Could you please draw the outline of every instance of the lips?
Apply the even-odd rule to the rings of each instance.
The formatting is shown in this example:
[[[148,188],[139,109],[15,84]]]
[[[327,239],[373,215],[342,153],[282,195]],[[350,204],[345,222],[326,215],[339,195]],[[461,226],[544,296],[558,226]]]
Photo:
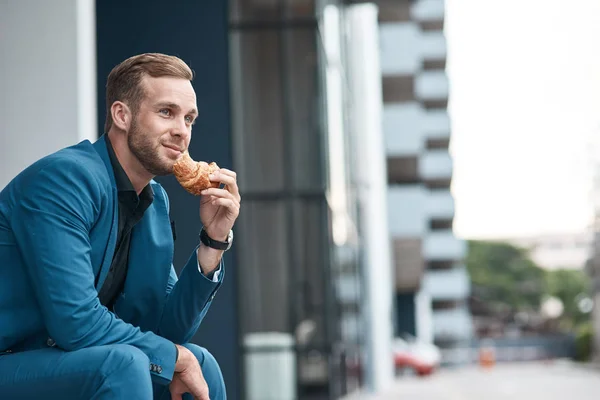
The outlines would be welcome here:
[[[183,150],[177,146],[173,145],[162,145],[165,147],[181,153],[183,152]]]

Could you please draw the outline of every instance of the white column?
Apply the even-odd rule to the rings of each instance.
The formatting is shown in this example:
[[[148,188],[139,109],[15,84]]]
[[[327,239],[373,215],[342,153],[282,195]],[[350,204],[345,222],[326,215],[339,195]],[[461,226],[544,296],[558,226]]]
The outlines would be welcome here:
[[[95,0],[55,0],[51,1],[19,0],[17,1],[0,1],[0,190],[23,169],[38,159],[63,147],[75,144],[84,138],[93,139],[97,136],[95,63]]]
[[[95,0],[77,0],[77,82],[78,108],[78,131],[79,141],[86,140],[94,141],[98,137],[97,118],[98,112],[97,108],[96,55],[96,27]]]
[[[422,289],[416,293],[414,303],[415,301],[416,336],[420,342],[430,343],[434,343],[433,319],[432,302],[431,295],[425,290]]]
[[[393,329],[392,324],[392,301],[393,285],[387,210],[387,183],[386,156],[382,123],[382,109],[381,76],[378,34],[377,7],[372,4],[361,4],[348,7],[348,39],[350,110],[350,126],[352,130],[354,142],[354,163],[358,186],[361,240],[363,252],[362,265],[365,290],[365,329],[367,338],[366,377],[368,389],[374,392],[385,390],[393,382],[394,372],[392,350]]]

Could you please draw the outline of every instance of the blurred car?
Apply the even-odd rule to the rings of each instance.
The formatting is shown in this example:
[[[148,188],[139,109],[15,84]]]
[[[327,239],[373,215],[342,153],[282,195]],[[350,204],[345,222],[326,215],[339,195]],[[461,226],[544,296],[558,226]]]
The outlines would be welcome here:
[[[419,376],[424,376],[429,375],[439,368],[441,361],[441,353],[439,348],[433,344],[419,341],[413,337],[409,337],[405,336],[405,338],[395,337],[393,344],[393,353],[396,372],[399,375],[409,373],[413,373]]]

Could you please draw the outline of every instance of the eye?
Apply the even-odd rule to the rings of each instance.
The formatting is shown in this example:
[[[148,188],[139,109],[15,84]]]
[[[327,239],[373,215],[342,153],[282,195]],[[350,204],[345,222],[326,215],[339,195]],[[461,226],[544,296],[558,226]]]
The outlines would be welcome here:
[[[192,116],[189,115],[185,117],[186,124],[187,123],[193,125],[195,122],[195,118]]]
[[[171,116],[171,111],[168,109],[163,109],[159,110],[159,112],[160,113],[166,116]]]

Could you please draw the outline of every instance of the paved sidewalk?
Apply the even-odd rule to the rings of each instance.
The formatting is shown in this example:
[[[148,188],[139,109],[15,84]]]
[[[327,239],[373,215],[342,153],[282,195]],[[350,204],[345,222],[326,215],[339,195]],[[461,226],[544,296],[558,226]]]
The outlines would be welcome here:
[[[600,385],[600,371],[569,362],[501,364],[490,370],[484,370],[477,367],[469,367],[453,370],[443,370],[432,376],[424,378],[408,377],[398,379],[390,390],[383,394],[373,395],[362,393],[349,396],[342,400],[503,400],[596,400],[600,398],[598,392]]]

